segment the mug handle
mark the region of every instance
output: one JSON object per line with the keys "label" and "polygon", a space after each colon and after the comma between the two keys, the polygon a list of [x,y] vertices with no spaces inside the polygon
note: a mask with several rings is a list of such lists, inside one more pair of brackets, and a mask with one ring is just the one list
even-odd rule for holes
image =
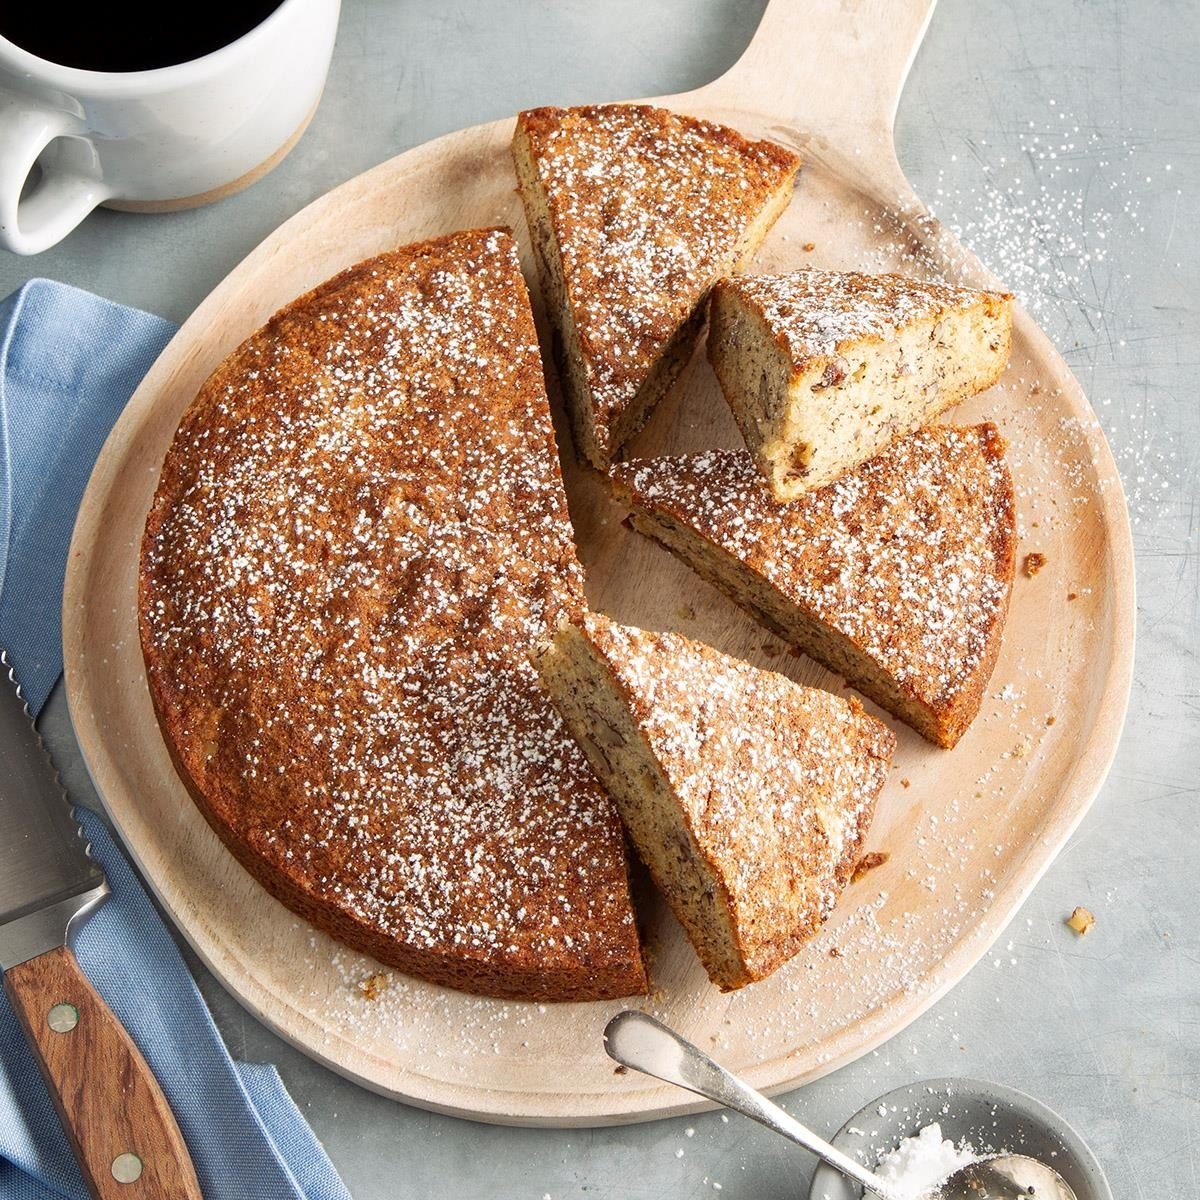
{"label": "mug handle", "polygon": [[[0,90],[0,245],[18,254],[37,254],[61,240],[110,194],[104,184],[96,151],[79,118],[69,113],[43,107],[24,97]],[[23,196],[30,171],[48,146],[58,138],[70,139],[42,162],[42,178]]]}

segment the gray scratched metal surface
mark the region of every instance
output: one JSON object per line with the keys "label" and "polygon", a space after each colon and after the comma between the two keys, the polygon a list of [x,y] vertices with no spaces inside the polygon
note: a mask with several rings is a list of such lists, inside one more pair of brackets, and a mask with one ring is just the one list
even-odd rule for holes
{"label": "gray scratched metal surface", "polygon": [[[976,248],[1003,276],[1041,257],[1038,312],[1094,400],[1124,471],[1134,510],[1139,572],[1139,651],[1129,722],[1112,775],[1089,817],[991,954],[941,1004],[879,1052],[788,1098],[786,1105],[827,1135],[871,1097],[915,1078],[969,1073],[1027,1090],[1060,1110],[1090,1138],[1120,1198],[1200,1196],[1200,985],[1197,780],[1200,775],[1200,681],[1197,668],[1200,407],[1194,377],[1200,362],[1196,218],[1200,173],[1200,11],[1192,0],[942,0],[900,106],[899,155],[920,193],[940,212],[972,225]],[[481,0],[477,3],[347,0],[328,93],[311,129],[292,156],[262,184],[209,210],[160,218],[100,213],[62,246],[34,261],[0,260],[0,294],[38,272],[180,319],[258,239],[311,198],[382,158],[448,130],[507,114],[526,104],[666,93],[701,84],[734,61],[762,8],[756,0]],[[812,1160],[747,1121],[710,1115],[603,1131],[524,1131],[478,1126],[409,1109],[357,1090],[279,1043],[201,972],[200,981],[235,1056],[274,1061],[358,1200],[405,1197],[658,1198],[719,1194],[726,1200],[791,1200],[807,1186]],[[77,797],[89,797],[58,695],[45,721]],[[1097,928],[1080,940],[1062,922],[1077,903],[1096,911]]]}

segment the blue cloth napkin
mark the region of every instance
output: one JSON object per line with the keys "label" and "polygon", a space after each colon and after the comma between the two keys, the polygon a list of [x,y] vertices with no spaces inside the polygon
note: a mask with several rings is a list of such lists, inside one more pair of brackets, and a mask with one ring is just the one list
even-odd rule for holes
{"label": "blue cloth napkin", "polygon": [[[168,322],[58,283],[33,279],[0,305],[0,645],[8,650],[32,711],[40,709],[61,671],[61,598],[69,538],[84,486],[105,437],[138,383],[174,331]],[[97,816],[80,809],[81,820],[113,893],[81,930],[74,949],[83,969],[137,1043],[167,1095],[192,1154],[205,1200],[350,1200],[344,1186],[272,1066],[233,1063],[175,944],[121,851]],[[0,991],[0,1200],[87,1199],[86,1189],[16,1018]]]}

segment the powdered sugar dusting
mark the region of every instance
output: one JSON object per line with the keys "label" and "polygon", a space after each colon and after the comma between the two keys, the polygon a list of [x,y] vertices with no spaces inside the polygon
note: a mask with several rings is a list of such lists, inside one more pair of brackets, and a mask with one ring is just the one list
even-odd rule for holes
{"label": "powdered sugar dusting", "polygon": [[540,359],[511,237],[499,230],[463,234],[366,263],[273,320],[214,375],[184,419],[168,458],[143,547],[143,632],[153,688],[180,758],[217,817],[251,856],[298,887],[310,912],[385,957],[400,953],[412,970],[477,971],[484,987],[501,985],[508,969],[529,971],[532,988],[589,987],[592,968],[640,977],[620,829],[607,799],[540,688],[526,655],[529,645],[562,613],[580,607],[580,579],[541,378]]}
{"label": "powdered sugar dusting", "polygon": [[572,109],[540,109],[523,115],[549,210],[598,425],[606,426],[628,406],[671,338],[718,276],[731,270],[748,229],[773,191],[791,176],[797,162],[790,153],[768,142],[749,142],[734,131],[712,123],[644,106],[617,105]]}
{"label": "powdered sugar dusting", "polygon": [[867,208],[854,224],[878,234],[877,245],[852,265],[869,269],[896,269],[950,281],[976,274],[970,256],[977,255],[1045,329],[1086,387],[1092,405],[1102,417],[1122,477],[1134,532],[1166,514],[1177,496],[1184,455],[1178,450],[1177,432],[1161,421],[1137,421],[1126,410],[1136,401],[1121,393],[1114,375],[1126,356],[1127,340],[1140,336],[1138,307],[1132,303],[1127,277],[1112,269],[1111,247],[1134,243],[1173,276],[1176,295],[1186,295],[1186,264],[1172,259],[1170,234],[1160,247],[1147,240],[1146,207],[1169,209],[1173,231],[1184,197],[1169,159],[1137,138],[1104,133],[1051,100],[1044,116],[1013,131],[1013,151],[1003,155],[985,138],[968,145],[979,170],[964,182],[959,154],[938,168],[926,198],[934,214],[910,212],[906,200],[898,200],[893,214]]}
{"label": "powdered sugar dusting", "polygon": [[886,273],[875,275],[804,268],[787,274],[746,276],[733,282],[733,289],[757,305],[771,328],[784,338],[794,361],[799,364],[811,358],[836,354],[851,343],[868,338],[885,338],[909,323],[978,301],[978,292]]}
{"label": "powdered sugar dusting", "polygon": [[582,626],[591,644],[603,659],[673,792],[686,830],[730,895],[750,971],[771,969],[815,932],[831,910],[861,852],[861,843],[894,750],[895,737],[856,703],[817,689],[803,688],[781,675],[757,669],[676,634],[643,632],[588,614]]}
{"label": "powdered sugar dusting", "polygon": [[1012,504],[1008,472],[999,456],[986,454],[986,427],[940,428],[915,432],[832,484],[781,507],[769,496],[747,452],[713,451],[682,457],[637,461],[618,467],[614,477],[628,486],[635,504],[668,513],[772,586],[789,601],[809,611],[856,642],[893,677],[932,706],[947,703],[971,682],[988,649],[990,631],[1005,612],[1011,575]]}

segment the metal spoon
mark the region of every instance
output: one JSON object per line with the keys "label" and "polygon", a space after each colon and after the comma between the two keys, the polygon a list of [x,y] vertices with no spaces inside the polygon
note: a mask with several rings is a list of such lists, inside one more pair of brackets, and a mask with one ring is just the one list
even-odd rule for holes
{"label": "metal spoon", "polygon": [[[883,1200],[914,1200],[901,1194],[709,1058],[695,1046],[649,1015],[635,1011],[624,1011],[610,1020],[604,1035],[607,1054],[618,1063],[686,1089],[750,1117],[814,1153],[836,1169]],[[919,1200],[1077,1200],[1072,1190],[1055,1171],[1036,1160],[1020,1155],[1002,1155],[969,1165],[954,1172],[943,1184],[925,1193]]]}
{"label": "metal spoon", "polygon": [[940,1200],[1056,1200],[1077,1200],[1076,1195],[1059,1173],[1043,1163],[1028,1156],[1005,1154],[989,1158],[956,1170],[933,1194]]}

